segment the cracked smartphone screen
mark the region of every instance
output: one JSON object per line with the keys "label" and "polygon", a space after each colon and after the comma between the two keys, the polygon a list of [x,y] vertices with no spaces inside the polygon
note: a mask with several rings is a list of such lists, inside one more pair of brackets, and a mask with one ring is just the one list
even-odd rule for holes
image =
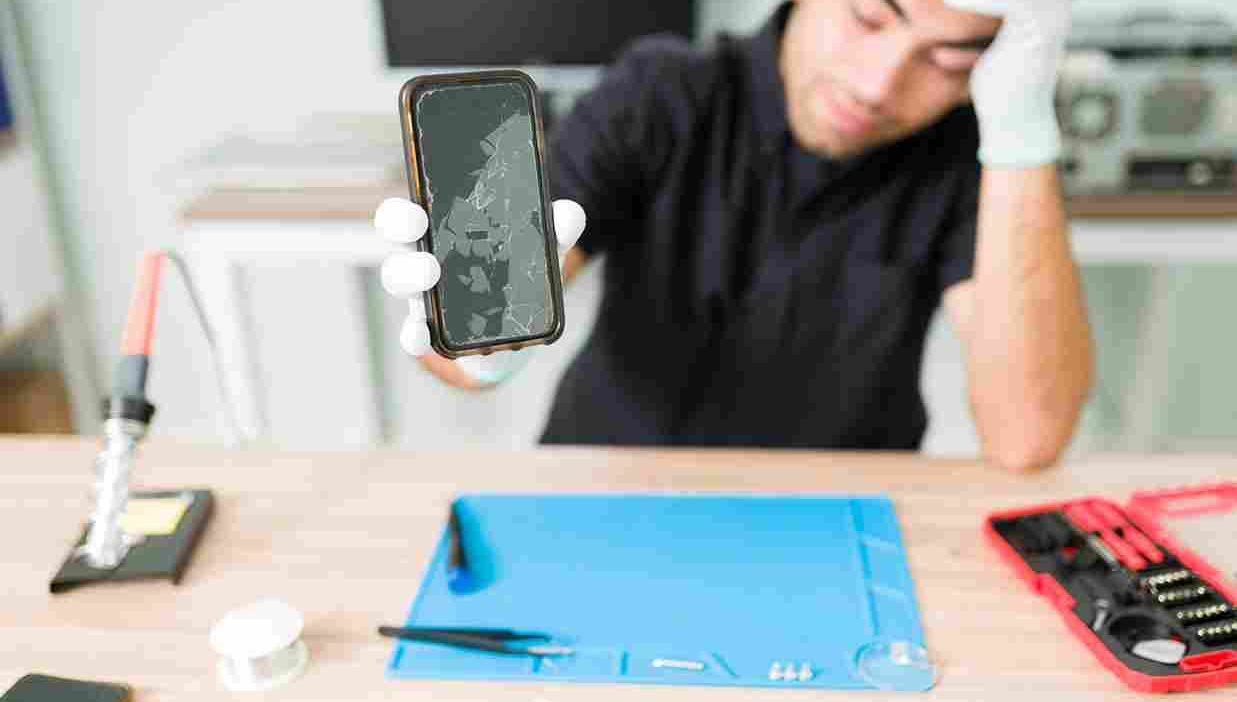
{"label": "cracked smartphone screen", "polygon": [[442,314],[441,335],[450,348],[490,346],[518,339],[544,337],[553,331],[556,321],[548,246],[530,89],[514,79],[493,82],[446,84],[424,88],[415,95],[413,115],[420,151],[422,190],[430,220],[431,249],[443,268],[438,291]]}

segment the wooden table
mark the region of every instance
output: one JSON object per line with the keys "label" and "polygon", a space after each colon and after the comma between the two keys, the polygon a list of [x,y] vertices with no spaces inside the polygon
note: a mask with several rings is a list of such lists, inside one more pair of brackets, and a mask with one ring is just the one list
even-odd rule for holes
{"label": "wooden table", "polygon": [[[1018,582],[980,539],[981,518],[990,509],[1097,492],[1120,499],[1137,489],[1237,476],[1237,456],[1101,457],[1029,477],[1010,476],[973,462],[932,460],[909,454],[845,454],[741,451],[558,449],[502,454],[334,453],[240,452],[155,442],[145,446],[135,482],[144,487],[211,486],[219,499],[216,515],[181,586],[155,582],[92,586],[51,597],[46,586],[87,511],[93,439],[33,439],[0,439],[0,513],[5,536],[0,561],[0,691],[28,671],[131,683],[139,701],[228,699],[215,677],[215,658],[208,645],[208,628],[228,609],[268,595],[281,597],[304,612],[311,662],[303,677],[261,699],[306,701],[417,698],[464,700],[698,699],[751,700],[841,699],[844,693],[740,688],[664,687],[399,681],[385,679],[383,669],[392,644],[373,633],[378,622],[401,622],[438,536],[448,501],[458,491],[560,491],[889,492],[897,505],[919,594],[929,646],[944,672],[930,698],[945,700],[1107,700],[1137,699],[1068,635],[1053,610]],[[1232,699],[1232,689],[1198,694],[1197,699]],[[864,692],[863,700],[911,699]]]}

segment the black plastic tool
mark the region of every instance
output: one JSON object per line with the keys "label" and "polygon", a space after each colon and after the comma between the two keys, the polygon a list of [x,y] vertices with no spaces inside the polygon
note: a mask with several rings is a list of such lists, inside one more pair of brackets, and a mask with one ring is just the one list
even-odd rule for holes
{"label": "black plastic tool", "polygon": [[[550,644],[551,636],[540,632],[519,632],[507,629],[408,627],[379,626],[378,633],[382,636],[510,655],[526,655],[548,657],[570,656],[574,654],[574,648]],[[522,646],[516,642],[541,642]]]}

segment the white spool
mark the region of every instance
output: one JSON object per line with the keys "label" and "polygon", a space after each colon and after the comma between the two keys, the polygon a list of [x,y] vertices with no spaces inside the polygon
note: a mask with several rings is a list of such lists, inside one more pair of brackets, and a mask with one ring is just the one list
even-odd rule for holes
{"label": "white spool", "polygon": [[220,657],[217,668],[221,682],[228,689],[234,691],[262,691],[280,686],[299,676],[308,663],[308,649],[300,638],[303,628],[303,617],[296,609],[278,599],[267,598],[229,612],[212,627],[210,634],[210,644]]}

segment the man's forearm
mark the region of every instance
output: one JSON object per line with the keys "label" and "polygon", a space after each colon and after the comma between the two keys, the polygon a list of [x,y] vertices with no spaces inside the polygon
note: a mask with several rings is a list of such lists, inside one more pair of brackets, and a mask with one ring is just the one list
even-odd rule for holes
{"label": "man's forearm", "polygon": [[1028,469],[1053,462],[1067,445],[1089,391],[1092,374],[1092,345],[1078,270],[1072,257],[1060,185],[1053,164],[1033,168],[1011,169],[985,168],[982,177],[978,221],[978,236],[967,337],[970,398],[978,432],[986,457],[1012,469]]}

